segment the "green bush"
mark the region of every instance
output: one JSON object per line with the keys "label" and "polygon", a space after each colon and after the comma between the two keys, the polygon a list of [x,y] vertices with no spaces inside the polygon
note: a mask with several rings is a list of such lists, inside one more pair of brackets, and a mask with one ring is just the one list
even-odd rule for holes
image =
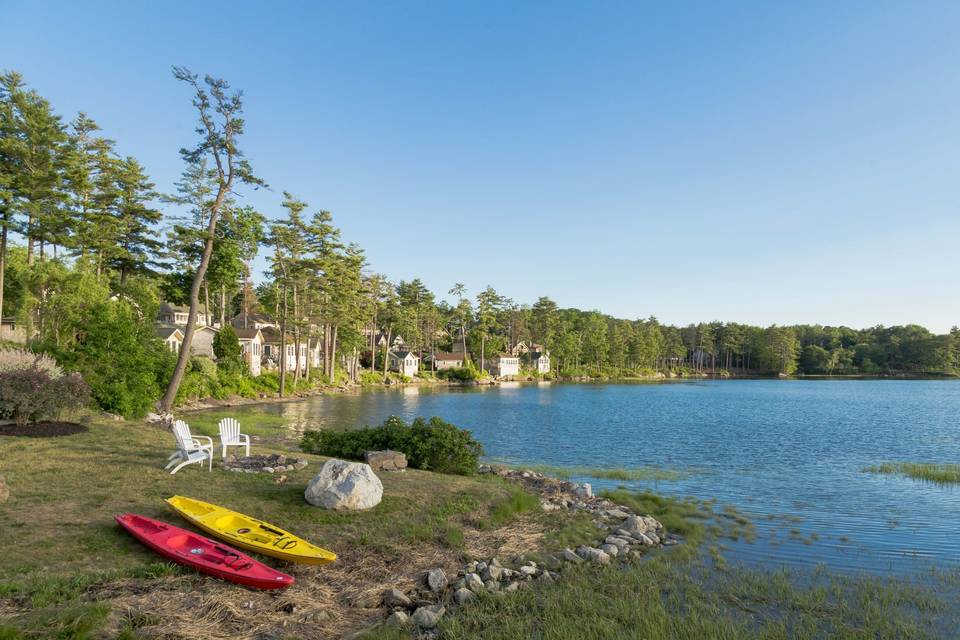
{"label": "green bush", "polygon": [[217,365],[221,371],[231,373],[238,373],[245,372],[247,368],[242,356],[242,349],[235,331],[231,325],[227,324],[218,332],[213,341],[213,350],[217,360]]}
{"label": "green bush", "polygon": [[384,380],[382,373],[374,371],[362,371],[360,375],[360,385],[373,385],[382,384]]}
{"label": "green bush", "polygon": [[469,475],[475,472],[479,458],[483,453],[482,445],[473,438],[470,431],[461,429],[437,417],[429,419],[417,418],[409,425],[396,416],[391,416],[380,427],[367,427],[350,431],[306,431],[300,445],[301,449],[309,453],[351,459],[362,459],[366,451],[390,449],[403,452],[407,456],[408,464],[414,468],[452,474]]}
{"label": "green bush", "polygon": [[129,418],[139,418],[151,410],[170,377],[175,360],[174,356],[154,334],[152,325],[143,321],[140,310],[125,300],[104,300],[79,309],[74,342],[60,345],[47,343],[41,346],[53,355],[65,370],[80,373],[91,389],[91,396],[102,409]]}
{"label": "green bush", "polygon": [[463,367],[448,369],[438,372],[438,376],[447,380],[460,381],[473,381],[479,379],[481,376],[480,372],[473,366],[468,365]]}

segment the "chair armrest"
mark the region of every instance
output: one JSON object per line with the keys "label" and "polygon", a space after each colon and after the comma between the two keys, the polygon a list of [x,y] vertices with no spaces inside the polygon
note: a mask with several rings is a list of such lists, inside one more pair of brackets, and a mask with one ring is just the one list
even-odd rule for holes
{"label": "chair armrest", "polygon": [[207,436],[193,436],[194,443],[198,446],[203,446],[201,440],[207,440],[207,446],[212,447],[213,443],[212,438]]}
{"label": "chair armrest", "polygon": [[239,440],[247,444],[250,444],[250,439],[249,435],[243,434],[238,434],[239,438]]}

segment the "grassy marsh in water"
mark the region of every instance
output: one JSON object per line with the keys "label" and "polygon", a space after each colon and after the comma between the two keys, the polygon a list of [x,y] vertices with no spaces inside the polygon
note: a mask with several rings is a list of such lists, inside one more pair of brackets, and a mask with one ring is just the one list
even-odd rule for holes
{"label": "grassy marsh in water", "polygon": [[[533,637],[554,640],[623,640],[639,638],[673,638],[689,640],[738,640],[744,637],[783,640],[907,638],[916,639],[948,637],[960,622],[956,607],[950,607],[941,593],[960,586],[960,572],[932,575],[919,582],[891,579],[834,576],[821,567],[811,571],[768,571],[729,567],[716,536],[730,537],[730,530],[749,526],[748,518],[728,507],[715,514],[712,502],[617,491],[604,493],[607,497],[670,522],[673,530],[687,535],[686,543],[622,565],[601,566],[589,565],[566,566],[562,581],[506,594],[481,594],[477,600],[452,611],[439,622],[440,640],[465,640],[480,637],[496,640],[526,640]],[[399,640],[409,638],[409,631],[381,627],[363,636],[369,640]],[[582,519],[579,529],[571,524],[570,538],[595,535],[588,518]],[[558,541],[547,537],[548,546]]]}
{"label": "grassy marsh in water", "polygon": [[898,463],[885,463],[863,467],[862,472],[889,475],[901,475],[920,480],[941,484],[953,484],[960,483],[960,464],[911,463],[902,462]]}
{"label": "grassy marsh in water", "polygon": [[527,469],[562,479],[568,480],[572,477],[582,477],[626,481],[654,480],[659,481],[675,481],[685,477],[687,473],[674,470],[655,467],[617,468],[607,468],[582,466],[562,467],[543,465],[521,465],[522,469]]}

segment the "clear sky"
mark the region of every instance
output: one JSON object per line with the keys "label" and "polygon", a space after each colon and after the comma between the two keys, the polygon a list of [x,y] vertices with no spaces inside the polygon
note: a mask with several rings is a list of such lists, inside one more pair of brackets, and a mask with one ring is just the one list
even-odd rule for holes
{"label": "clear sky", "polygon": [[941,331],[960,321],[958,238],[960,221],[960,2],[905,2],[410,2],[272,3],[258,2],[4,2],[0,68],[18,70],[67,117],[82,109],[98,121],[123,153],[138,156],[162,190],[170,190],[181,169],[177,150],[194,139],[189,90],[171,78],[172,63],[226,78],[245,92],[248,129],[242,148],[274,190],[246,197],[269,216],[279,216],[282,189],[332,212],[345,237],[365,247],[371,268],[397,280],[418,277],[440,294],[462,280],[473,295],[488,284],[520,303],[548,294],[562,306],[591,307],[628,319],[653,315],[670,324],[718,320],[758,323],[886,324],[919,323]]}

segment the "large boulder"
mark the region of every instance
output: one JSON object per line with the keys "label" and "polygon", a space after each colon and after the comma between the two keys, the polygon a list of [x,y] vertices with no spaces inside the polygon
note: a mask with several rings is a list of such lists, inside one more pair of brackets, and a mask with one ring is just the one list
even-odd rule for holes
{"label": "large boulder", "polygon": [[308,503],[328,509],[341,510],[359,510],[372,508],[381,502],[383,491],[382,483],[368,464],[354,463],[336,459],[331,459],[325,463],[321,470],[309,483],[304,495]]}
{"label": "large boulder", "polygon": [[365,460],[371,467],[375,471],[403,471],[408,465],[405,454],[401,452],[389,450],[381,451],[368,451],[364,453]]}

